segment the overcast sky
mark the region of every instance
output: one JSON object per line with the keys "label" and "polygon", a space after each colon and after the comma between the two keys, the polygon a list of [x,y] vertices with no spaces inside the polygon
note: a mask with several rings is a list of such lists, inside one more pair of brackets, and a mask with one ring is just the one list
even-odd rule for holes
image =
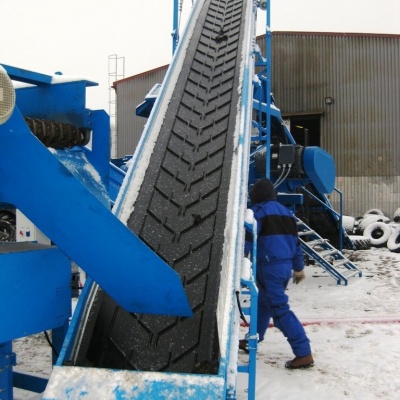
{"label": "overcast sky", "polygon": [[[122,74],[122,57],[124,62],[124,73],[126,77],[169,63],[171,59],[172,47],[171,39],[173,0],[37,0],[0,0],[1,28],[0,63],[6,64],[48,74],[60,71],[65,75],[83,76],[99,83],[101,87],[89,88],[87,106],[94,109],[102,108],[108,110],[109,56],[115,54],[121,58],[118,73]],[[296,0],[272,0],[271,19],[271,29],[278,31],[309,31],[383,33],[400,34],[400,0]],[[182,22],[186,20],[193,0],[184,0]],[[259,13],[259,33],[264,33],[265,13]]]}

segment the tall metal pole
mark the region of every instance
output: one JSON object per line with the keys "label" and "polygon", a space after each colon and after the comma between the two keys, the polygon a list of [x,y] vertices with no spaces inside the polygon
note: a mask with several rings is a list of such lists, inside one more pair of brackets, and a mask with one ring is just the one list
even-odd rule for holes
{"label": "tall metal pole", "polygon": [[179,0],[173,0],[174,4],[173,15],[173,22],[172,41],[172,54],[176,53],[175,52],[178,41],[179,35],[179,29],[178,22],[179,24],[178,16],[179,4]]}
{"label": "tall metal pole", "polygon": [[266,120],[266,127],[267,129],[266,134],[267,138],[266,143],[266,177],[270,178],[270,163],[271,157],[270,153],[271,137],[271,91],[272,69],[272,64],[271,60],[272,54],[272,32],[270,27],[271,25],[271,0],[267,0],[266,3],[266,53],[265,51],[266,57],[266,103],[267,107]]}

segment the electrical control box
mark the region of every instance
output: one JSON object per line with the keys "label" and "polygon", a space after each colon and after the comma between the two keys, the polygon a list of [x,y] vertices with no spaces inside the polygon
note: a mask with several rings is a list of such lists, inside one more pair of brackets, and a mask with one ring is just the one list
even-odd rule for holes
{"label": "electrical control box", "polygon": [[289,144],[288,145],[284,144],[279,146],[278,160],[278,164],[283,165],[293,165],[295,162],[295,145]]}

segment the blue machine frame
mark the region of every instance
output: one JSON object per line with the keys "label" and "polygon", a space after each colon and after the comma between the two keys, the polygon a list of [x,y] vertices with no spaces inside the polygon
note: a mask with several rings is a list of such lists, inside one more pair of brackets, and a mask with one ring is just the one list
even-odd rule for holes
{"label": "blue machine frame", "polygon": [[[187,315],[192,315],[178,275],[114,216],[110,209],[107,190],[101,194],[88,179],[82,182],[31,133],[19,110],[21,107],[30,116],[29,105],[25,104],[27,97],[30,104],[39,104],[43,96],[50,99],[47,110],[47,119],[56,121],[61,109],[56,105],[58,98],[65,99],[70,93],[71,88],[77,89],[74,85],[54,84],[45,88],[41,86],[17,90],[17,105],[10,119],[0,127],[2,183],[0,191],[0,200],[4,203],[12,204],[26,215],[65,253],[86,271],[127,310],[139,312],[160,313],[160,308],[165,308],[161,313]],[[90,111],[83,109],[79,112],[73,107],[71,112],[64,106],[63,111],[68,117],[68,123],[82,124],[93,131],[93,150],[85,152],[88,162],[87,167],[93,166],[107,189],[108,185],[109,150],[97,145],[95,137],[98,132],[109,137],[109,128],[108,117],[104,111]],[[162,279],[162,284],[153,279],[154,274],[158,274]],[[144,271],[137,266],[149,264],[149,268]],[[76,159],[74,151],[70,151],[67,157],[72,158]],[[77,87],[83,89],[82,82],[78,82]],[[95,255],[87,249],[96,249]],[[18,156],[19,163],[12,162]],[[28,95],[24,95],[24,90],[29,90]],[[112,266],[113,274],[108,273]],[[147,298],[145,306],[142,301]],[[106,164],[100,160],[108,160]],[[66,92],[63,96],[63,86]],[[80,148],[75,151],[79,154]]]}
{"label": "blue machine frame", "polygon": [[[44,249],[33,246],[27,250],[17,243],[9,243],[6,250],[2,253],[0,267],[2,276],[12,277],[12,284],[6,279],[2,279],[0,316],[7,329],[1,329],[0,342],[0,382],[5,398],[12,399],[12,368],[16,360],[11,341],[22,336],[53,329],[53,344],[60,350],[68,326],[71,304],[71,258],[76,262],[123,306],[129,311],[188,316],[192,314],[178,275],[112,214],[111,207],[113,198],[124,174],[110,164],[110,144],[109,117],[103,110],[95,111],[84,109],[86,87],[93,86],[93,82],[81,81],[61,82],[49,76],[5,65],[0,65],[0,73],[5,70],[10,78],[33,85],[16,90],[16,105],[10,117],[0,125],[1,180],[0,203],[21,210],[56,246]],[[92,149],[78,146],[65,150],[47,149],[29,130],[24,117],[43,119],[83,127],[92,133]],[[43,382],[39,379],[22,379],[20,374],[15,374],[15,382],[20,386],[43,390]],[[38,287],[37,279],[43,280],[42,287]],[[110,186],[113,192],[110,202],[109,194]],[[44,314],[31,312],[40,309]],[[152,279],[154,275],[160,276],[159,280]],[[14,275],[18,270],[18,280]]]}

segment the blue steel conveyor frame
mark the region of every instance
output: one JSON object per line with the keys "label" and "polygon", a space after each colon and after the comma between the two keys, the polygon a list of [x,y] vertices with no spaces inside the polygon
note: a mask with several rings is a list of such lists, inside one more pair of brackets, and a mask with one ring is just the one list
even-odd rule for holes
{"label": "blue steel conveyor frame", "polygon": [[[54,242],[59,248],[79,265],[107,292],[129,311],[190,316],[191,312],[178,275],[116,218],[108,207],[79,180],[31,133],[19,109],[29,108],[30,104],[43,106],[42,97],[49,100],[47,115],[51,114],[56,115],[60,110],[52,108],[51,101],[56,105],[60,104],[70,91],[61,84],[47,85],[27,89],[29,102],[25,102],[24,93],[17,93],[17,104],[13,113],[7,122],[0,126],[0,171],[1,177],[0,198],[2,202],[11,204],[27,215],[40,230]],[[86,120],[87,116],[86,111],[74,116],[75,122],[91,128],[96,132],[96,128],[108,127],[108,118],[103,111],[90,111],[90,121]],[[155,275],[159,276],[160,280],[153,280]],[[68,110],[64,110],[64,115],[68,115]],[[20,97],[23,104],[20,108]],[[146,265],[145,269],[140,267]]]}
{"label": "blue steel conveyor frame", "polygon": [[[94,280],[128,311],[188,316],[192,314],[179,277],[170,267],[132,233],[111,211],[116,189],[121,184],[122,174],[109,163],[110,146],[109,117],[103,110],[85,110],[85,90],[94,83],[83,79],[70,80],[58,76],[54,77],[6,65],[0,64],[1,95],[0,142],[0,202],[2,206],[20,210],[51,240],[52,246],[45,246],[34,243],[5,243],[0,246],[1,297],[0,314],[2,325],[0,332],[0,391],[2,399],[13,399],[13,386],[39,392],[44,390],[47,380],[12,371],[18,360],[12,350],[12,339],[52,329],[53,345],[57,352],[61,351],[71,315],[71,259],[90,275],[85,290],[94,285]],[[53,130],[61,124],[71,125],[92,133],[92,148],[77,146],[66,149],[47,148],[31,131],[26,118],[44,121],[54,121]],[[14,90],[11,80],[32,85]],[[3,118],[9,100],[7,95],[15,102]]]}

